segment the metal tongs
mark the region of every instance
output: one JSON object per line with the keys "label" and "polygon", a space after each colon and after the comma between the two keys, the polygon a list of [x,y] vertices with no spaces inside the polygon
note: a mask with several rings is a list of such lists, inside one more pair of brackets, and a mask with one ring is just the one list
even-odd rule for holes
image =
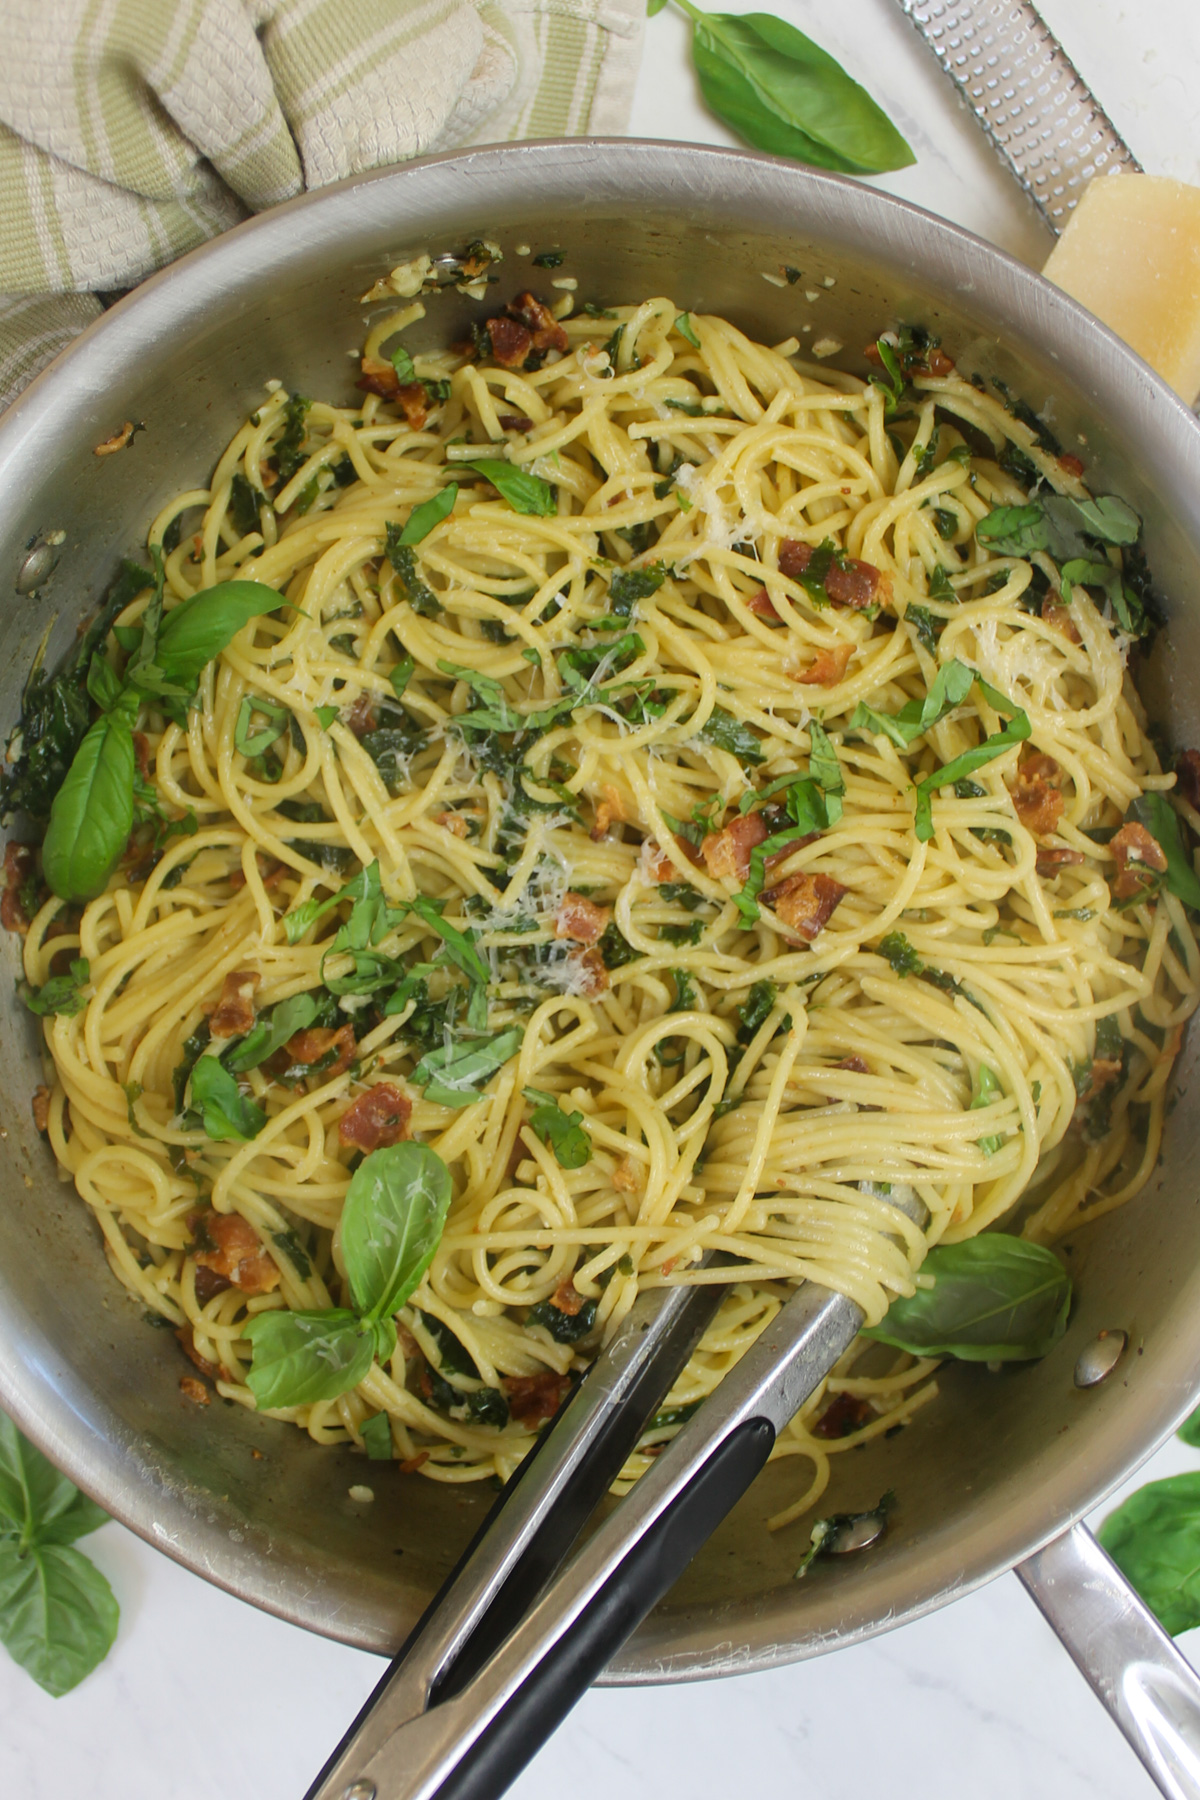
{"label": "metal tongs", "polygon": [[[722,1284],[703,1284],[646,1292],[519,1470],[312,1787],[306,1800],[491,1800],[506,1789],[679,1575],[763,1467],[779,1434],[848,1348],[864,1321],[860,1309],[846,1298],[812,1282],[803,1284],[631,1491],[570,1555],[586,1523],[694,1350],[721,1302]],[[893,1189],[893,1202],[906,1211],[924,1211],[912,1190]]]}

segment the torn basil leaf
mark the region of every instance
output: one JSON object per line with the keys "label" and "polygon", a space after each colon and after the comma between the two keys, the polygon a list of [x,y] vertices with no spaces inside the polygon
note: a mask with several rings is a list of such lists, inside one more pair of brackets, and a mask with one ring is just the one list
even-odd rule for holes
{"label": "torn basil leaf", "polygon": [[523,1028],[511,1028],[486,1041],[470,1041],[437,1048],[427,1053],[414,1070],[411,1079],[414,1085],[423,1088],[427,1101],[457,1109],[482,1099],[482,1087],[519,1049],[524,1039]]}
{"label": "torn basil leaf", "polygon": [[67,973],[49,977],[40,990],[21,986],[21,997],[28,1010],[40,1016],[58,1015],[74,1016],[83,1011],[87,1003],[83,991],[90,979],[89,960],[75,957],[71,962]]}
{"label": "torn basil leaf", "polygon": [[557,500],[554,488],[548,482],[503,459],[481,458],[465,465],[474,470],[490,482],[517,513],[533,516],[553,516],[557,511]]}
{"label": "torn basil leaf", "polygon": [[574,1170],[585,1166],[591,1158],[591,1140],[584,1124],[584,1116],[580,1111],[564,1112],[556,1095],[528,1087],[523,1090],[526,1099],[533,1103],[530,1125],[541,1142],[550,1146],[560,1167],[566,1170]]}
{"label": "torn basil leaf", "polygon": [[313,1025],[318,1015],[318,1003],[312,993],[298,994],[278,1003],[267,1013],[259,1017],[250,1032],[238,1042],[222,1059],[232,1073],[245,1072],[266,1062],[294,1036]]}
{"label": "torn basil leaf", "polygon": [[1100,1543],[1168,1632],[1175,1636],[1200,1624],[1200,1471],[1192,1471],[1146,1484],[1106,1517],[1097,1535]]}
{"label": "torn basil leaf", "polygon": [[452,1196],[450,1173],[441,1158],[426,1145],[408,1141],[372,1151],[351,1177],[341,1217],[341,1246],[351,1291],[359,1313],[368,1323],[393,1316],[416,1288],[434,1256],[443,1231]]}
{"label": "torn basil leaf", "polygon": [[751,727],[719,706],[715,705],[698,734],[700,739],[737,757],[744,765],[754,766],[766,760],[761,741]]}
{"label": "torn basil leaf", "polygon": [[201,1126],[207,1136],[216,1141],[250,1141],[262,1130],[266,1122],[266,1114],[255,1102],[243,1096],[236,1080],[215,1055],[202,1055],[193,1067],[190,1082],[190,1108],[200,1114]]}
{"label": "torn basil leaf", "polygon": [[441,522],[452,513],[458,494],[457,483],[449,483],[435,496],[413,508],[406,523],[399,534],[398,541],[399,546],[413,546],[421,541]]}
{"label": "torn basil leaf", "polygon": [[260,1409],[282,1409],[335,1399],[357,1385],[369,1372],[377,1350],[374,1336],[349,1308],[330,1308],[310,1311],[278,1309],[257,1313],[242,1326],[243,1336],[252,1343],[253,1360],[245,1380]]}

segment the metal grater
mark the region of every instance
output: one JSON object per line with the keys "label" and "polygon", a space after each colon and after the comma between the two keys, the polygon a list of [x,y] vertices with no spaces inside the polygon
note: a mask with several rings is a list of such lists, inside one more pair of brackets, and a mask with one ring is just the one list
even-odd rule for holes
{"label": "metal grater", "polygon": [[1097,175],[1141,171],[1141,166],[1087,86],[1056,37],[1027,0],[897,0],[955,84],[996,148],[1056,235],[1062,231],[1087,182]]}

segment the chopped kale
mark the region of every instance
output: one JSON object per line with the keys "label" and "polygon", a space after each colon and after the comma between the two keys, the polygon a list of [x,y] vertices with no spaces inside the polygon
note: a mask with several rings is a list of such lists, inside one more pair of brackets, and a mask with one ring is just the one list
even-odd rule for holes
{"label": "chopped kale", "polygon": [[623,935],[615,923],[610,921],[597,944],[604,966],[610,971],[640,958],[642,953],[636,950]]}
{"label": "chopped kale", "polygon": [[401,542],[403,527],[390,522],[386,526],[386,553],[403,594],[415,612],[426,617],[436,617],[443,611],[442,605],[435,593],[418,577],[415,551],[412,546]]}
{"label": "chopped kale", "polygon": [[172,1080],[176,1114],[182,1114],[185,1095],[193,1068],[208,1044],[211,1036],[209,1023],[205,1018],[183,1045],[182,1059],[173,1072]]}
{"label": "chopped kale", "polygon": [[700,919],[694,919],[685,924],[663,924],[659,930],[659,937],[661,941],[676,947],[693,946],[699,943],[705,928],[705,922]]}
{"label": "chopped kale", "polygon": [[736,1040],[743,1045],[749,1044],[771,1012],[776,1002],[778,990],[775,983],[767,978],[752,984],[745,1002],[737,1008],[739,1023]]}
{"label": "chopped kale", "polygon": [[594,1327],[597,1308],[596,1300],[585,1300],[576,1314],[567,1314],[548,1300],[532,1306],[526,1316],[526,1325],[543,1327],[557,1343],[574,1344],[588,1335]]}
{"label": "chopped kale", "polygon": [[298,395],[291,395],[284,410],[284,431],[274,445],[274,455],[281,484],[286,484],[292,479],[305,460],[303,446],[306,435],[306,418],[313,401]]}
{"label": "chopped kale", "polygon": [[609,585],[609,605],[612,612],[623,617],[629,616],[635,603],[652,595],[661,587],[669,572],[667,565],[660,562],[634,569],[624,569],[614,572]]}

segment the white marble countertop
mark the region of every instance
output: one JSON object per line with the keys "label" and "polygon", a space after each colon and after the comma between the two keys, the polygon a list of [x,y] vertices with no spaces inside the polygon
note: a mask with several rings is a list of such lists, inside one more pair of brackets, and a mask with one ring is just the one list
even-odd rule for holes
{"label": "white marble countertop", "polygon": [[[654,1689],[593,1691],[513,1787],[514,1800],[558,1800],[566,1781],[574,1800],[599,1800],[619,1785],[625,1800],[725,1800],[752,1787],[821,1800],[855,1800],[878,1791],[892,1800],[1151,1800],[1155,1790],[1015,1580],[1009,1576],[931,1617],[860,1646],[789,1668],[715,1683]],[[85,1545],[113,1583],[122,1607],[121,1635],[105,1664],[71,1695],[52,1701],[0,1653],[0,1796],[18,1800],[297,1800],[382,1671],[379,1660],[301,1632],[222,1594],[112,1524]],[[917,164],[877,184],[973,229],[1033,264],[1041,261],[1050,240],[892,0],[772,0],[772,6],[844,61],[895,118],[918,154]],[[1200,183],[1200,9],[1190,0],[1042,0],[1043,12],[1148,170]],[[686,21],[671,8],[651,21],[630,131],[644,137],[733,142],[698,101],[687,55]],[[1148,1463],[1139,1480],[1200,1466],[1200,1455],[1173,1441]]]}

